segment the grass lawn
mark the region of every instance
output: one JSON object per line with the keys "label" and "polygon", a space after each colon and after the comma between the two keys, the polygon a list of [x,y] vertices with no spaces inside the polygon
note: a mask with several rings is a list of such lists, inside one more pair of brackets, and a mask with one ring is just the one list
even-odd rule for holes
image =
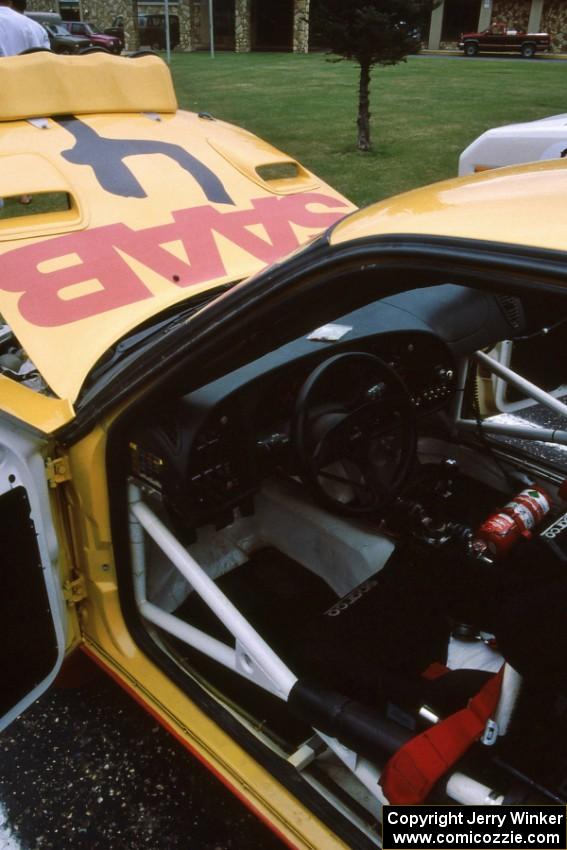
{"label": "grass lawn", "polygon": [[213,60],[205,53],[173,54],[172,69],[181,107],[197,111],[207,111],[224,120],[241,125],[289,153],[361,206],[403,190],[456,175],[459,152],[486,128],[513,122],[530,120],[567,111],[567,63],[511,58],[491,61],[411,56],[408,62],[392,68],[376,68],[373,73],[371,95],[373,149],[369,154],[356,151],[357,66],[350,62],[331,63],[322,55],[218,53]]}

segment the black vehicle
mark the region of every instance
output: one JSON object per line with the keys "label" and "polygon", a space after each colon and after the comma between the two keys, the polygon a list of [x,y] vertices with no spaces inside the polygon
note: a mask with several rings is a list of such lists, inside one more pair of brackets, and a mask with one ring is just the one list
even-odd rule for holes
{"label": "black vehicle", "polygon": [[72,35],[63,23],[61,16],[57,13],[53,12],[31,12],[25,11],[26,16],[39,23],[46,29],[49,39],[51,50],[54,52],[64,54],[72,54],[77,53],[86,48],[92,46],[91,40],[87,37],[80,35]]}
{"label": "black vehicle", "polygon": [[82,36],[77,36],[71,35],[63,25],[58,23],[42,23],[48,34],[51,48],[53,52],[65,54],[70,54],[77,53],[93,45],[90,39]]}
{"label": "black vehicle", "polygon": [[[153,48],[164,49],[166,46],[165,15],[161,14],[138,15],[138,27],[140,46],[149,46]],[[180,34],[179,19],[177,15],[169,15],[170,29],[170,45],[173,50],[180,42]]]}
{"label": "black vehicle", "polygon": [[125,47],[125,36],[124,21],[122,16],[118,16],[113,19],[112,26],[104,29],[104,34],[116,38],[120,41],[122,49],[126,48]]}

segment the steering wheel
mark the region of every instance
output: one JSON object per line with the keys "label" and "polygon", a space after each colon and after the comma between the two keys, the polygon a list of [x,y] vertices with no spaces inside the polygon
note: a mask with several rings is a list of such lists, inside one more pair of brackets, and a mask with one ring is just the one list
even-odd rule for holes
{"label": "steering wheel", "polygon": [[417,435],[415,410],[405,384],[392,368],[376,356],[362,352],[348,352],[333,356],[318,365],[307,378],[297,396],[291,427],[292,442],[299,461],[301,479],[311,488],[318,500],[330,509],[353,515],[376,511],[393,500],[405,482],[414,461]]}

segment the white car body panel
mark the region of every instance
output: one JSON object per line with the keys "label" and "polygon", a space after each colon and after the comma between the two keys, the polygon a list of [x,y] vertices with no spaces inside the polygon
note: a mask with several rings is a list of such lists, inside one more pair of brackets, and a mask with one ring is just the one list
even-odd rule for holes
{"label": "white car body panel", "polygon": [[534,121],[507,125],[488,130],[471,143],[460,155],[458,174],[463,176],[487,169],[534,161],[558,158],[567,155],[567,113]]}

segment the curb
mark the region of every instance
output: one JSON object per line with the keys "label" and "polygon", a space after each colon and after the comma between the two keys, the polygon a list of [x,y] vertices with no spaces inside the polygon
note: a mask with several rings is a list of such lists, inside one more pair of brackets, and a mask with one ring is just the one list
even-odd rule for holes
{"label": "curb", "polygon": [[[425,56],[460,56],[464,56],[463,52],[457,49],[448,49],[442,50],[423,49],[416,55]],[[539,53],[533,58],[548,60],[560,59],[567,60],[567,53]],[[482,56],[491,57],[499,57],[504,55],[510,58],[515,58],[518,54],[510,51],[505,53],[488,53],[482,54]],[[472,59],[477,57],[468,57]]]}

